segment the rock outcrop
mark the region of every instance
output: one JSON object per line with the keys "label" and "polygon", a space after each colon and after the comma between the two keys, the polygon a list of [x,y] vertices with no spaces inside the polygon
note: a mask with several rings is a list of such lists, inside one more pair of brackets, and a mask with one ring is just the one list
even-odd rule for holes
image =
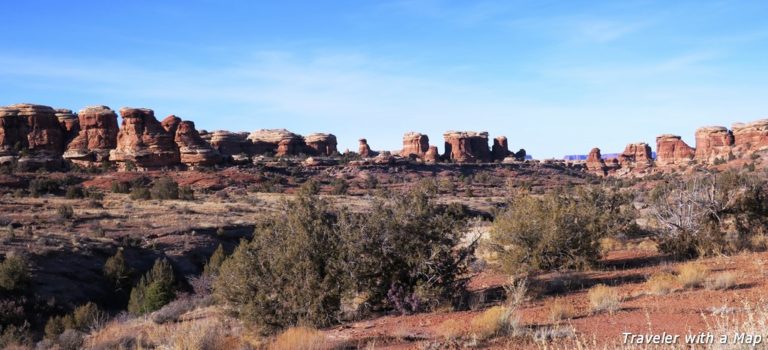
{"label": "rock outcrop", "polygon": [[78,116],[68,109],[57,109],[55,115],[63,131],[64,139],[64,146],[68,145],[79,133],[80,128],[79,123]]}
{"label": "rock outcrop", "polygon": [[359,139],[359,145],[358,152],[361,157],[366,158],[370,158],[374,157],[378,155],[378,152],[372,151],[365,138],[361,138],[363,139]]}
{"label": "rock outcrop", "polygon": [[634,143],[632,144],[628,144],[623,152],[619,156],[618,160],[622,168],[639,169],[645,169],[651,167],[653,164],[653,160],[651,147],[645,143]]}
{"label": "rock outcrop", "polygon": [[768,149],[768,118],[748,123],[734,123],[732,126],[732,131],[735,149],[737,156],[746,153],[760,151]]}
{"label": "rock outcrop", "polygon": [[437,163],[439,160],[440,156],[438,150],[436,146],[430,146],[425,154],[423,158],[426,163]]}
{"label": "rock outcrop", "polygon": [[680,136],[675,135],[665,134],[666,135],[661,135],[656,138],[657,148],[656,150],[657,154],[655,164],[659,166],[676,165],[689,164],[695,159],[696,150],[684,142]]}
{"label": "rock outcrop", "polygon": [[724,127],[720,126],[711,126],[697,129],[695,134],[696,142],[696,149],[695,156],[696,160],[706,163],[713,163],[717,159],[729,160],[734,142],[734,137],[731,131]]}
{"label": "rock outcrop", "polygon": [[311,155],[327,156],[338,155],[337,146],[337,140],[334,134],[314,133],[303,137],[307,148],[307,153]]}
{"label": "rock outcrop", "polygon": [[18,108],[8,107],[0,107],[0,156],[4,157],[11,157],[3,160],[3,162],[12,162],[21,150],[28,148],[28,142],[27,135],[29,132],[29,127],[25,118],[20,117]]}
{"label": "rock outcrop", "polygon": [[110,152],[110,160],[117,162],[120,169],[125,169],[129,163],[133,163],[138,169],[155,169],[178,165],[180,161],[179,151],[174,140],[174,135],[169,134],[155,117],[152,109],[123,107],[120,111],[123,121],[117,137],[117,147]]}
{"label": "rock outcrop", "polygon": [[263,129],[252,132],[247,138],[253,145],[253,152],[256,154],[272,154],[279,157],[302,154],[300,153],[306,153],[306,145],[303,137],[297,134],[291,132],[285,129]]}
{"label": "rock outcrop", "polygon": [[512,154],[508,148],[508,139],[504,136],[499,136],[494,139],[492,149],[493,159],[499,161],[503,160]]}
{"label": "rock outcrop", "polygon": [[488,144],[488,132],[478,132],[466,131],[462,132],[456,131],[449,131],[444,134],[445,146],[445,153],[443,157],[448,160],[460,163],[469,162],[488,162],[492,159],[490,150]]}
{"label": "rock outcrop", "polygon": [[602,156],[600,148],[593,148],[590,152],[585,163],[587,170],[591,173],[601,176],[607,176],[607,168]]}
{"label": "rock outcrop", "polygon": [[52,107],[30,104],[17,104],[0,108],[0,158],[0,163],[7,164],[16,160],[19,168],[23,170],[34,170],[42,167],[53,170],[61,166],[61,157],[64,147],[64,134],[56,116],[56,112]]}
{"label": "rock outcrop", "polygon": [[221,162],[222,158],[219,152],[201,138],[192,121],[180,121],[175,128],[175,136],[174,140],[179,149],[181,163],[190,166],[212,166]]}
{"label": "rock outcrop", "polygon": [[110,151],[116,147],[118,130],[117,119],[116,113],[108,107],[104,106],[93,106],[82,109],[78,114],[78,122],[80,130],[78,134],[68,145],[63,157],[78,165],[87,166],[99,165],[104,161],[108,161]]}
{"label": "rock outcrop", "polygon": [[182,121],[182,119],[174,115],[169,115],[161,121],[161,124],[164,130],[171,135],[175,135],[178,127],[179,125]]}
{"label": "rock outcrop", "polygon": [[223,130],[218,130],[209,134],[210,136],[210,144],[219,154],[228,159],[238,163],[249,161],[252,153],[252,143],[247,140],[248,134],[246,133],[235,133]]}
{"label": "rock outcrop", "polygon": [[429,140],[428,136],[417,132],[409,132],[404,134],[403,139],[403,148],[400,153],[400,156],[407,158],[423,158],[429,148]]}

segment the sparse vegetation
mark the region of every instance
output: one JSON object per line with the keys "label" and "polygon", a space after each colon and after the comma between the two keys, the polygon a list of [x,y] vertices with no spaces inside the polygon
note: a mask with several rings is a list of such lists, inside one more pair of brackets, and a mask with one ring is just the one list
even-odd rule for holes
{"label": "sparse vegetation", "polygon": [[591,311],[595,313],[606,312],[612,314],[620,309],[620,300],[617,290],[602,284],[600,284],[591,288],[588,293],[588,297],[590,304]]}
{"label": "sparse vegetation", "polygon": [[737,275],[732,272],[723,272],[714,276],[711,280],[707,282],[707,288],[713,290],[727,290],[733,288],[737,283]]}
{"label": "sparse vegetation", "polygon": [[513,309],[502,306],[496,306],[487,310],[473,318],[470,324],[471,333],[479,339],[488,339],[492,337],[497,336],[509,330],[512,326],[513,316],[512,318]]}
{"label": "sparse vegetation", "polygon": [[565,301],[561,299],[557,299],[550,305],[550,310],[549,317],[552,322],[558,322],[564,320],[570,319],[574,317],[576,312],[573,306]]}
{"label": "sparse vegetation", "polygon": [[706,267],[698,263],[693,262],[680,266],[677,277],[678,283],[680,283],[683,288],[694,288],[702,286],[706,280],[709,272]]}
{"label": "sparse vegetation", "polygon": [[175,279],[172,267],[168,261],[164,259],[158,259],[150,271],[145,274],[131,292],[128,307],[128,311],[134,314],[143,314],[157,310],[174,299]]}
{"label": "sparse vegetation", "polygon": [[274,342],[269,347],[270,350],[292,350],[296,349],[319,350],[327,350],[332,349],[332,344],[323,334],[316,330],[305,327],[297,327],[288,329],[275,338]]}
{"label": "sparse vegetation", "polygon": [[29,281],[30,277],[27,260],[19,256],[7,256],[0,264],[0,292],[17,293],[23,291],[26,287]]}
{"label": "sparse vegetation", "polygon": [[516,194],[511,198],[509,208],[497,217],[491,232],[491,247],[499,257],[499,263],[504,270],[510,272],[526,271],[532,269],[552,270],[563,269],[583,269],[594,265],[600,257],[600,239],[632,228],[632,217],[626,205],[628,197],[596,187],[576,193],[567,193],[561,192],[546,194],[540,197],[523,194]]}
{"label": "sparse vegetation", "polygon": [[677,284],[677,280],[675,276],[669,273],[657,273],[652,276],[647,280],[645,284],[647,292],[653,295],[666,295],[673,291]]}

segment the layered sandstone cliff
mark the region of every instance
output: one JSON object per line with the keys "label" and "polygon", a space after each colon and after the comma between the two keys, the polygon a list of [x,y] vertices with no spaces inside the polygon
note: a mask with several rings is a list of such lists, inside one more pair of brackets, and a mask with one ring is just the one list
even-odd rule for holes
{"label": "layered sandstone cliff", "polygon": [[656,140],[657,146],[656,165],[660,166],[675,165],[683,165],[691,163],[694,159],[696,154],[696,150],[683,141],[681,137],[676,135],[665,134],[657,137]]}
{"label": "layered sandstone cliff", "polygon": [[444,134],[445,148],[444,158],[451,161],[460,163],[471,162],[488,162],[492,160],[491,152],[488,145],[488,132],[460,131],[449,131]]}
{"label": "layered sandstone cliff", "polygon": [[174,166],[180,163],[179,151],[173,137],[154,116],[154,111],[150,109],[124,107],[119,111],[122,118],[122,124],[118,134],[116,148],[110,152],[110,160],[116,162],[120,168],[124,168],[131,163],[140,169],[155,169]]}
{"label": "layered sandstone cliff", "polygon": [[116,113],[108,107],[104,106],[93,106],[82,109],[78,114],[79,133],[68,145],[64,153],[63,158],[77,164],[87,166],[98,165],[102,162],[109,160],[109,152],[117,146],[117,135],[119,131]]}

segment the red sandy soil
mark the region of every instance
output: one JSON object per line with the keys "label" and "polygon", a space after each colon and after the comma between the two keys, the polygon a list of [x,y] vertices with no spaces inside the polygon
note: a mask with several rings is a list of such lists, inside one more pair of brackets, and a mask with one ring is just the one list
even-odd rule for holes
{"label": "red sandy soil", "polygon": [[[713,329],[717,322],[713,309],[725,307],[740,309],[766,304],[766,275],[768,271],[768,253],[754,253],[708,259],[700,261],[710,269],[710,277],[722,272],[732,272],[738,275],[735,288],[723,291],[709,290],[702,288],[675,291],[665,296],[646,295],[644,284],[648,277],[657,272],[675,272],[682,263],[670,262],[653,253],[623,250],[610,253],[603,261],[601,267],[594,271],[570,274],[556,273],[537,276],[530,289],[545,291],[519,307],[520,324],[530,329],[556,326],[550,319],[550,308],[554,300],[558,299],[574,308],[576,316],[571,320],[559,322],[561,326],[574,328],[578,339],[589,348],[621,345],[623,331],[639,334],[664,332],[683,335]],[[330,338],[354,344],[365,344],[376,338],[376,349],[419,349],[443,340],[438,334],[439,325],[446,320],[457,319],[468,327],[473,317],[494,304],[489,303],[476,311],[442,312],[402,316],[387,316],[334,328],[325,331]],[[600,283],[616,287],[623,300],[620,310],[614,314],[591,314],[587,294],[589,287]],[[484,272],[472,278],[469,288],[475,292],[500,289],[507,280],[505,275]],[[542,344],[536,344],[528,337],[516,339],[498,339],[491,341],[487,348],[541,348]],[[570,291],[557,291],[555,286],[564,279],[574,281]]]}

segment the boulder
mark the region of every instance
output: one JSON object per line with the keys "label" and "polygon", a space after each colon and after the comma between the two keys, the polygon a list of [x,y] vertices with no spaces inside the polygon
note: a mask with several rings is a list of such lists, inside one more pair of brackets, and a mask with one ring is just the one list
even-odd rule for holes
{"label": "boulder", "polygon": [[499,136],[494,139],[492,149],[493,159],[497,161],[501,161],[508,157],[511,153],[508,148],[508,139],[504,136]]}
{"label": "boulder", "polygon": [[155,117],[152,109],[123,107],[119,110],[122,117],[122,124],[117,137],[117,147],[110,152],[110,160],[118,163],[119,168],[126,169],[128,162],[133,163],[137,169],[156,169],[178,165],[180,161],[179,151],[174,140],[174,135],[169,134]]}
{"label": "boulder", "polygon": [[181,163],[190,166],[212,166],[221,162],[222,158],[219,152],[201,138],[192,121],[180,121],[175,128],[175,136],[174,140],[179,150]]}
{"label": "boulder", "polygon": [[359,141],[359,147],[358,152],[360,156],[364,158],[369,158],[374,157],[379,154],[377,153],[379,152],[372,151],[368,144],[366,139],[362,137]]}
{"label": "boulder", "polygon": [[422,158],[429,149],[429,140],[428,136],[417,132],[409,132],[404,134],[403,139],[403,148],[400,153],[400,156],[407,158],[414,157],[418,158]]}
{"label": "boulder", "polygon": [[307,153],[312,155],[329,156],[336,155],[338,154],[337,147],[337,139],[333,134],[313,133],[304,137],[304,141],[307,147]]}
{"label": "boulder", "polygon": [[644,169],[653,165],[653,161],[651,147],[645,143],[633,143],[626,146],[624,151],[620,154],[618,159],[622,168],[639,169]]}
{"label": "boulder", "polygon": [[79,165],[88,166],[99,165],[101,162],[109,160],[109,152],[116,147],[118,130],[116,113],[108,107],[104,106],[93,106],[82,109],[78,114],[79,134],[68,144],[63,157]]}
{"label": "boulder", "polygon": [[445,153],[443,157],[452,161],[461,163],[468,162],[488,162],[492,160],[491,152],[488,145],[488,132],[458,131],[449,131],[444,134],[445,146]]}
{"label": "boulder", "polygon": [[697,129],[695,134],[696,144],[695,159],[701,162],[712,163],[717,159],[729,159],[734,143],[734,137],[731,131],[724,127],[720,126],[711,126]]}
{"label": "boulder", "polygon": [[[251,133],[247,138],[252,144],[254,154],[265,154],[270,153],[279,157],[297,155],[307,152],[307,147],[302,136],[291,132],[285,129],[261,129]],[[335,151],[335,143],[334,148]]]}
{"label": "boulder", "polygon": [[656,138],[657,148],[657,155],[656,164],[660,166],[672,165],[689,164],[695,157],[696,150],[683,141],[680,136],[676,135],[664,134],[666,135],[661,135]]}

